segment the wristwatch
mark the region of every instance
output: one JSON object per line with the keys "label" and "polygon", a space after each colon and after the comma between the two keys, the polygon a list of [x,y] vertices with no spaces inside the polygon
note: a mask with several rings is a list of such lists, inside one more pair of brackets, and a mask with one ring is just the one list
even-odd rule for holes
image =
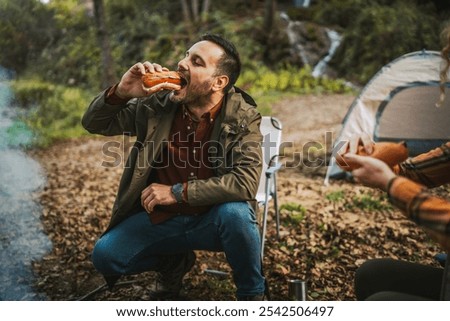
{"label": "wristwatch", "polygon": [[175,198],[178,203],[182,203],[183,201],[183,191],[184,189],[183,184],[179,183],[177,183],[171,187],[171,190]]}

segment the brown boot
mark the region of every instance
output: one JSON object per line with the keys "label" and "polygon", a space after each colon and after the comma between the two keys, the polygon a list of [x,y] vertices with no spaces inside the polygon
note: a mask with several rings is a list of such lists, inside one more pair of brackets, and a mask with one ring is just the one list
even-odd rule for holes
{"label": "brown boot", "polygon": [[191,251],[178,255],[174,255],[161,257],[161,262],[160,266],[157,270],[157,274],[154,287],[149,293],[151,300],[172,300],[178,298],[182,285],[182,281],[184,277],[191,269],[195,263],[196,256],[193,251]]}

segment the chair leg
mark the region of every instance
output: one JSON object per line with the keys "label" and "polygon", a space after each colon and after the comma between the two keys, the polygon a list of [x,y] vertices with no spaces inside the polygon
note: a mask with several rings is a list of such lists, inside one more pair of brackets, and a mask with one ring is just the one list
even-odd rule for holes
{"label": "chair leg", "polygon": [[264,205],[263,222],[262,232],[261,239],[261,258],[265,257],[264,256],[264,251],[266,235],[267,227],[267,220],[268,206],[267,201]]}
{"label": "chair leg", "polygon": [[265,257],[264,256],[264,250],[266,234],[267,226],[268,203],[269,195],[268,190],[270,186],[270,178],[266,178],[266,184],[265,188],[266,192],[265,195],[264,208],[262,220],[261,242],[261,258]]}
{"label": "chair leg", "polygon": [[278,204],[277,193],[277,185],[276,174],[274,174],[273,177],[274,184],[274,188],[273,197],[275,210],[276,218],[277,237],[279,240],[280,238],[280,220]]}

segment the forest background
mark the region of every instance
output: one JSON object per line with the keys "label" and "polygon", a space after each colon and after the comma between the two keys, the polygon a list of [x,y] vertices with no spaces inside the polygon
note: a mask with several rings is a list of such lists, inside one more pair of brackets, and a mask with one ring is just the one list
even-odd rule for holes
{"label": "forest background", "polygon": [[[31,128],[36,135],[35,145],[47,146],[57,139],[80,136],[86,134],[80,125],[80,117],[94,94],[112,84],[135,62],[147,60],[173,68],[191,43],[205,32],[220,33],[234,42],[240,50],[244,68],[238,85],[247,90],[255,97],[263,114],[270,114],[270,104],[288,94],[339,93],[354,90],[367,82],[381,66],[406,53],[423,49],[439,50],[441,44],[439,32],[450,17],[450,2],[443,0],[315,0],[306,8],[294,6],[300,1],[264,0],[233,0],[225,1],[193,0],[166,1],[144,0],[0,0],[0,62],[3,78],[14,79],[15,103],[24,109],[23,121],[9,130],[20,132],[24,126]],[[343,40],[329,64],[334,72],[332,77],[311,77],[311,66],[306,65],[293,54],[286,31],[286,26],[280,17],[280,11],[286,12],[291,20],[306,22],[307,40],[321,46],[317,31],[318,26],[334,29],[342,35]]]}

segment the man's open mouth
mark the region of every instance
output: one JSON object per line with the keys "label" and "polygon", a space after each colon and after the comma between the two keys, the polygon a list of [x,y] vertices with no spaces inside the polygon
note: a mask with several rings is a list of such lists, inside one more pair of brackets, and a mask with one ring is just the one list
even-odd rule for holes
{"label": "man's open mouth", "polygon": [[185,76],[180,73],[179,73],[180,75],[181,81],[180,85],[182,89],[183,88],[188,84],[187,78],[186,80]]}

